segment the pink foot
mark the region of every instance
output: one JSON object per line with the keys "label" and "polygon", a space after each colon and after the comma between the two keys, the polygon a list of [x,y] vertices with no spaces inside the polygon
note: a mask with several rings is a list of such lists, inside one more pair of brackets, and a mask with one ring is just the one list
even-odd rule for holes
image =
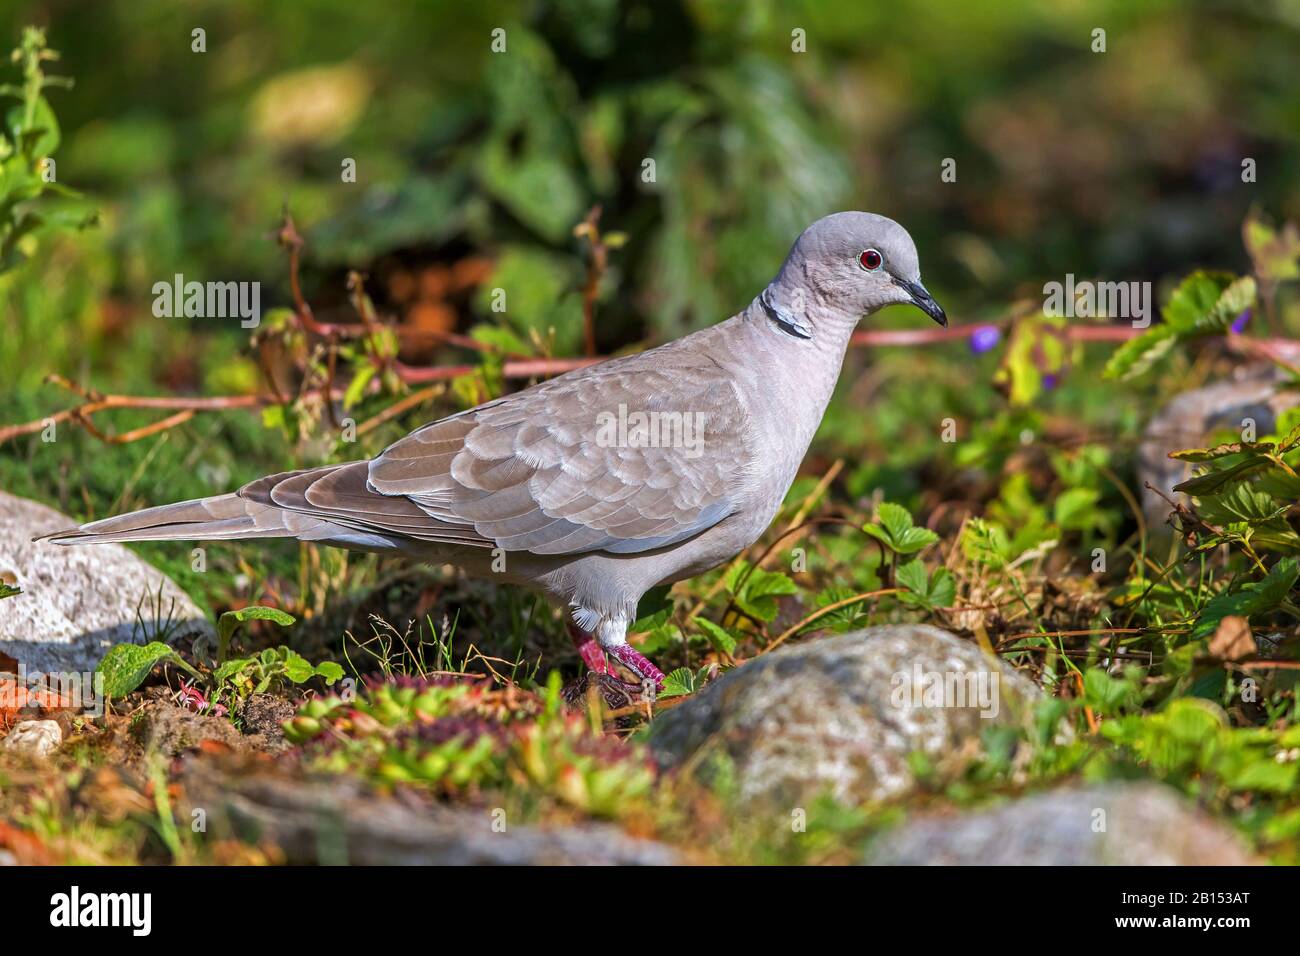
{"label": "pink foot", "polygon": [[598,643],[592,635],[580,629],[574,623],[568,622],[568,631],[581,658],[590,671],[597,674],[612,674],[612,669]]}
{"label": "pink foot", "polygon": [[627,644],[618,644],[609,651],[619,662],[643,679],[652,680],[657,688],[663,685],[666,676],[655,665],[631,646]]}

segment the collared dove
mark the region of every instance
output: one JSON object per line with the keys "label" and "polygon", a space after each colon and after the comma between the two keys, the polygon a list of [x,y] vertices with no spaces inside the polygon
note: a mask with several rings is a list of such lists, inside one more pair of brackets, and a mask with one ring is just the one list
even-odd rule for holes
{"label": "collared dove", "polygon": [[837,380],[851,334],[859,318],[892,303],[912,303],[945,326],[945,313],[921,284],[916,249],[907,231],[889,218],[862,212],[843,212],[818,220],[798,237],[775,279],[746,308],[729,319],[651,350],[586,367],[421,427],[372,459],[266,476],[233,493],[145,509],[47,536],[59,544],[157,540],[200,540],[286,537],[458,565],[470,573],[534,587],[567,610],[570,630],[584,663],[596,673],[613,674],[607,653],[643,681],[662,684],[664,674],[625,640],[641,597],[653,587],[694,576],[727,561],[756,541],[776,515],[818,426]]}

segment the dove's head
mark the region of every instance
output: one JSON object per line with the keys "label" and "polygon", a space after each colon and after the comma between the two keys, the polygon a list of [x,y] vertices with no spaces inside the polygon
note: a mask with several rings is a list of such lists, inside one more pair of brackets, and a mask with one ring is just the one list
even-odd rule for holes
{"label": "dove's head", "polygon": [[841,212],[818,220],[805,230],[794,244],[776,280],[762,296],[763,304],[795,329],[795,334],[810,331],[809,307],[819,307],[858,318],[891,304],[914,304],[941,325],[947,326],[946,314],[922,284],[916,248],[907,230],[889,218],[865,212]]}

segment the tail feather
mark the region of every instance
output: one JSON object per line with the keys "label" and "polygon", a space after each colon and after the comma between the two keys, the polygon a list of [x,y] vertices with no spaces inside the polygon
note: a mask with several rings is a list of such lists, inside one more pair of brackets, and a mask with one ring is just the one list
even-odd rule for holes
{"label": "tail feather", "polygon": [[[435,545],[489,547],[493,544],[466,525],[448,523],[428,514],[407,498],[374,493],[366,484],[364,462],[275,474],[243,486],[238,492],[153,507],[37,537],[61,545],[170,540],[194,541],[285,537],[324,543],[356,550],[408,551],[413,547]],[[319,504],[307,495],[319,483],[326,489]],[[351,483],[325,481],[333,476],[349,479]]]}
{"label": "tail feather", "polygon": [[289,536],[293,534],[286,526],[283,512],[278,508],[243,498],[235,493],[154,507],[89,523],[76,528],[50,533],[37,539],[59,544],[75,544],[154,540],[210,540]]}

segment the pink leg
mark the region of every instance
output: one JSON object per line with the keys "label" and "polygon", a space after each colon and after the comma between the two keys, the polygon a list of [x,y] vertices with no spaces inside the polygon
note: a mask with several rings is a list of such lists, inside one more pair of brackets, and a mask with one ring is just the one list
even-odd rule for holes
{"label": "pink leg", "polygon": [[612,674],[612,669],[594,636],[580,629],[576,624],[569,622],[567,626],[570,635],[581,658],[590,671],[597,674]]}
{"label": "pink leg", "polygon": [[630,645],[624,643],[615,646],[609,651],[618,661],[643,679],[653,680],[657,689],[662,686],[666,676],[651,662]]}

